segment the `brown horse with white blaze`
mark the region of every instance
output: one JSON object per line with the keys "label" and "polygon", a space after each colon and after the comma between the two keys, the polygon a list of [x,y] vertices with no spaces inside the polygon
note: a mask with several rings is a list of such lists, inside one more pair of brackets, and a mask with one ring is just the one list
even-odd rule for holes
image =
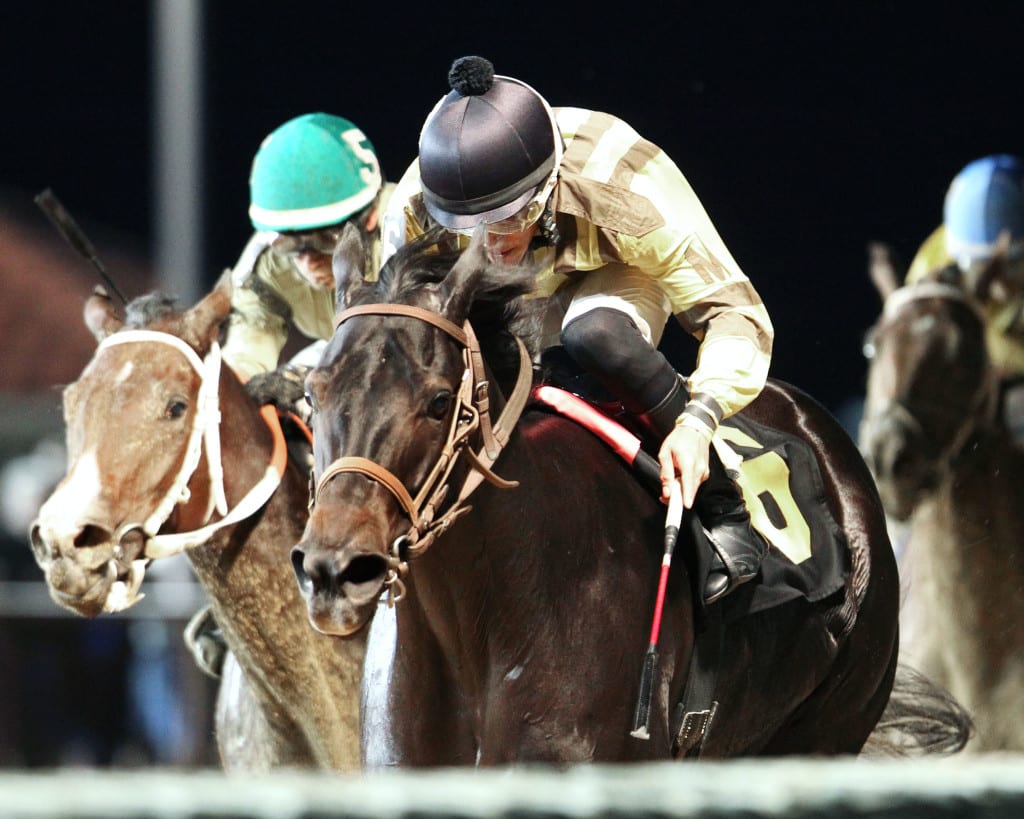
{"label": "brown horse with white blaze", "polygon": [[[459,257],[432,251],[430,237],[397,252],[374,283],[363,282],[356,236],[348,234],[334,257],[340,311],[337,329],[306,385],[314,408],[315,506],[292,559],[313,625],[328,634],[353,634],[363,627],[383,589],[398,599],[394,664],[364,710],[364,758],[368,764],[433,765],[669,759],[674,745],[673,707],[682,697],[698,628],[688,560],[676,559],[668,585],[649,742],[631,737],[636,691],[661,561],[664,508],[601,440],[568,419],[528,405],[522,413],[522,352],[501,309],[531,287],[532,271],[490,265],[479,240]],[[809,443],[820,469],[825,503],[849,542],[851,567],[844,585],[821,600],[796,599],[726,623],[716,680],[717,711],[702,747],[703,756],[858,753],[884,711],[896,671],[898,580],[882,508],[863,459],[840,425],[810,397],[774,380],[746,412]]]}
{"label": "brown horse with white blaze", "polygon": [[226,276],[214,291],[189,310],[180,313],[158,294],[133,301],[122,319],[106,295],[98,292],[86,302],[85,319],[100,345],[76,382],[64,389],[64,406],[69,463],[67,474],[41,508],[30,533],[34,553],[56,603],[88,617],[129,607],[138,599],[147,566],[153,560],[184,551],[208,597],[229,649],[217,705],[217,739],[223,765],[229,769],[262,770],[285,765],[350,770],[358,766],[358,682],[362,675],[363,641],[338,641],[311,631],[289,567],[288,550],[301,534],[307,518],[308,464],[290,459],[276,410],[257,406],[233,372],[220,364],[218,334],[230,308],[230,283]]}

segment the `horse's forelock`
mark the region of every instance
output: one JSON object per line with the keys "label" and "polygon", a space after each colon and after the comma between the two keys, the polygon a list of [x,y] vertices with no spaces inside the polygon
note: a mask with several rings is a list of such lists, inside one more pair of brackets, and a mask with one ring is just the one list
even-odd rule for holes
{"label": "horse's forelock", "polygon": [[465,251],[443,247],[443,234],[434,231],[403,247],[390,258],[381,271],[376,287],[360,295],[359,303],[381,302],[424,305],[424,293],[436,297],[443,288],[460,287],[467,289],[461,294],[458,315],[445,313],[448,319],[459,325],[468,318],[486,350],[490,364],[500,370],[511,368],[513,376],[518,365],[518,350],[512,336],[520,337],[532,352],[539,334],[540,324],[538,309],[543,305],[538,301],[525,301],[520,297],[532,291],[537,270],[527,265],[516,266],[487,262],[475,268],[457,284],[448,279]]}
{"label": "horse's forelock", "polygon": [[[443,245],[443,233],[432,231],[400,249],[392,256],[381,270],[375,297],[388,302],[405,302],[427,285],[446,283],[456,264],[466,251],[449,249]],[[481,302],[508,303],[532,289],[536,270],[528,265],[514,266],[491,261],[473,270],[472,280],[469,284],[471,291],[465,301],[469,308]],[[462,320],[466,316],[449,316],[454,320]]]}
{"label": "horse's forelock", "polygon": [[177,311],[175,298],[164,293],[158,291],[135,298],[126,307],[125,327],[139,328],[147,326],[153,322],[175,315]]}
{"label": "horse's forelock", "polygon": [[442,282],[447,276],[458,257],[458,253],[442,252],[429,252],[426,245],[415,244],[406,247],[396,253],[381,270],[376,291],[365,295],[362,300],[376,299],[388,303],[407,303],[413,301],[413,297],[425,287]]}

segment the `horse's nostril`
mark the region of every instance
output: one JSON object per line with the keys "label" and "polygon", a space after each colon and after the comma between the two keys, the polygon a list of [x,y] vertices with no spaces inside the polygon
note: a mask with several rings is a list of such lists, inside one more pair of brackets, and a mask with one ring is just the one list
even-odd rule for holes
{"label": "horse's nostril", "polygon": [[300,590],[305,595],[312,593],[312,579],[304,568],[305,553],[297,546],[292,549],[291,556],[291,562]]}
{"label": "horse's nostril", "polygon": [[32,550],[37,562],[43,561],[49,559],[50,551],[41,533],[41,526],[37,523],[33,523],[29,532],[29,539]]}
{"label": "horse's nostril", "polygon": [[79,548],[93,547],[104,544],[109,543],[111,538],[111,533],[101,527],[90,525],[85,525],[74,540],[74,547]]}
{"label": "horse's nostril", "polygon": [[141,528],[136,527],[129,530],[122,535],[120,541],[117,545],[120,549],[120,553],[119,557],[124,561],[129,562],[138,559],[143,553],[146,540],[145,536]]}
{"label": "horse's nostril", "polygon": [[343,582],[357,585],[377,580],[385,573],[387,564],[381,557],[368,555],[357,557],[351,560],[343,573],[342,578]]}
{"label": "horse's nostril", "polygon": [[898,479],[907,479],[919,475],[921,471],[920,460],[915,453],[906,447],[901,447],[894,452],[892,456],[890,469],[893,476]]}

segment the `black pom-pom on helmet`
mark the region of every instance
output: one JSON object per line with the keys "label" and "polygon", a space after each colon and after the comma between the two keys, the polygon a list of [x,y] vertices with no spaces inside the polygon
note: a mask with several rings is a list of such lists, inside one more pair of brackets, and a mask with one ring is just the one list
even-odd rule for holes
{"label": "black pom-pom on helmet", "polygon": [[472,56],[456,59],[448,74],[451,91],[438,103],[423,127],[419,143],[419,168],[425,206],[440,225],[457,230],[469,229],[482,222],[493,223],[509,217],[523,208],[554,172],[559,153],[556,149],[556,131],[548,105],[534,89],[515,79],[494,74],[492,63],[482,57]]}

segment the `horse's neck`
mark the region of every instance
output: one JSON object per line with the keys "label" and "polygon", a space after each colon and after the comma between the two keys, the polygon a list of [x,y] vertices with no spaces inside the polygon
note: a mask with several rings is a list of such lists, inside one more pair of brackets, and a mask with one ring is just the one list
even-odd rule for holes
{"label": "horse's neck", "polygon": [[[1004,477],[1003,473],[1008,469],[1017,472],[1014,464],[1021,461],[1024,453],[1013,440],[1009,432],[1000,419],[978,417],[966,432],[963,442],[948,458],[948,470],[949,480],[955,483],[960,483],[967,477],[976,476],[980,478],[990,474],[995,483],[1000,483]],[[982,484],[989,482],[983,479]]]}
{"label": "horse's neck", "polygon": [[[621,465],[603,442],[568,419],[545,412],[525,412],[493,468],[498,477],[520,481],[516,488],[502,489],[484,482],[470,498],[471,511],[410,565],[409,606],[420,609],[421,627],[430,631],[454,667],[460,665],[452,657],[478,660],[479,633],[501,642],[504,636],[538,632],[551,626],[549,608],[552,575],[572,586],[582,566],[589,572],[616,550],[603,550],[598,541],[614,538],[607,530],[594,531],[594,519],[616,519],[623,548],[637,548],[635,539],[658,514],[659,504]],[[601,497],[596,486],[618,488]],[[603,506],[602,515],[595,514],[595,503]]]}
{"label": "horse's neck", "polygon": [[[300,537],[305,521],[305,483],[297,468],[290,462],[279,485],[264,507],[251,517],[220,529],[207,543],[189,550],[188,554],[198,577],[211,597],[230,619],[251,620],[264,616],[258,605],[259,601],[282,600],[295,593],[295,583],[289,561],[289,549]],[[222,376],[220,395],[220,453],[228,509],[233,508],[265,474],[271,458],[274,437],[260,414],[259,409],[231,373]],[[239,606],[241,599],[253,601],[253,606]]]}
{"label": "horse's neck", "polygon": [[[324,767],[352,769],[358,766],[358,693],[366,637],[356,637],[340,652],[332,639],[316,633],[309,625],[290,564],[289,550],[300,538],[306,520],[307,484],[303,469],[290,462],[277,489],[262,510],[249,519],[222,529],[207,543],[187,552],[193,569],[211,601],[218,622],[259,703],[279,731],[297,730],[306,738],[313,763]],[[221,453],[228,506],[233,507],[266,472],[273,448],[273,436],[242,386],[231,377],[221,390]]]}
{"label": "horse's neck", "polygon": [[[1001,544],[1005,533],[1024,529],[1024,505],[1016,501],[1024,484],[1024,452],[999,421],[978,423],[963,446],[947,461],[947,468],[939,487],[915,515],[917,528],[928,533],[928,538],[937,537],[950,545],[950,552],[939,559],[972,562],[976,556],[968,545],[986,543]],[[933,548],[942,552],[941,544]],[[1016,542],[1016,534],[1011,539]]]}
{"label": "horse's neck", "polygon": [[260,413],[260,408],[247,394],[244,387],[231,372],[222,372],[220,384],[220,455],[223,467],[226,494],[229,506],[233,506],[261,478],[270,462],[274,444],[273,435]]}

